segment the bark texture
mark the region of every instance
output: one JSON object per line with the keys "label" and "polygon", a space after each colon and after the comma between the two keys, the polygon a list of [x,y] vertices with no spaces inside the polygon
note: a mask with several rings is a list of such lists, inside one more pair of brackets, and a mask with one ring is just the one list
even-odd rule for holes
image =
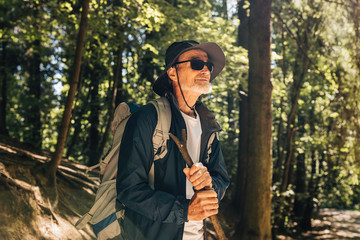
{"label": "bark texture", "polygon": [[245,199],[244,214],[244,225],[241,234],[241,239],[252,240],[271,239],[271,191],[272,169],[272,144],[271,140],[272,136],[272,119],[271,98],[272,90],[270,60],[270,36],[271,0],[255,0],[250,2],[249,35],[249,131],[248,162]]}

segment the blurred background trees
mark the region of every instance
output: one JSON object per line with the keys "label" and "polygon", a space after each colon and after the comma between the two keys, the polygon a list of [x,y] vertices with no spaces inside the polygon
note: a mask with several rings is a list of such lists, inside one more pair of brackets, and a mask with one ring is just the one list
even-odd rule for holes
{"label": "blurred background trees", "polygon": [[319,207],[352,208],[359,209],[359,148],[360,144],[359,127],[359,80],[360,74],[356,61],[359,55],[358,42],[360,1],[287,1],[273,1],[273,59],[274,63],[273,74],[274,87],[273,98],[274,111],[273,134],[273,156],[274,164],[273,187],[273,227],[276,232],[285,230],[295,226],[302,231],[311,229],[311,218]]}
{"label": "blurred background trees", "polygon": [[[272,152],[273,168],[272,228],[274,233],[286,232],[293,228],[303,231],[311,228],[311,219],[318,207],[330,207],[359,209],[360,137],[360,1],[272,0],[272,48],[273,120],[272,130],[273,138]],[[226,199],[234,205],[241,216],[245,190],[247,166],[242,160],[246,154],[246,123],[247,119],[248,79],[248,23],[251,0],[206,0],[202,1],[180,0],[133,0],[99,1],[91,0],[90,4],[88,26],[78,87],[72,112],[72,118],[64,155],[73,161],[88,165],[98,164],[111,142],[110,125],[114,109],[122,100],[143,104],[156,97],[152,90],[151,85],[164,68],[164,57],[166,49],[172,42],[185,39],[193,39],[200,42],[215,41],[223,48],[227,59],[226,68],[214,81],[212,94],[201,98],[214,111],[223,129],[221,136],[223,152],[232,181]],[[44,149],[54,151],[69,84],[75,52],[76,37],[79,29],[81,1],[12,0],[1,3],[0,58],[0,133]]]}

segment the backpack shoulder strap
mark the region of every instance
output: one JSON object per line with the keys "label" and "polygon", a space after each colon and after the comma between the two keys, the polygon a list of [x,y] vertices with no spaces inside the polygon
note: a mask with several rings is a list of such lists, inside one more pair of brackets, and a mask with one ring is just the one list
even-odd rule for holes
{"label": "backpack shoulder strap", "polygon": [[210,155],[212,151],[211,146],[213,142],[215,139],[215,137],[218,141],[219,139],[219,132],[216,132],[212,133],[208,141],[207,146],[207,154],[205,162],[208,163],[209,163],[210,157]]}
{"label": "backpack shoulder strap", "polygon": [[[170,128],[171,122],[171,111],[170,106],[168,100],[164,97],[155,100],[150,102],[155,106],[157,112],[158,120],[153,136],[154,154],[154,160],[157,160],[165,156],[167,151],[166,146],[166,142],[169,138],[169,137],[168,133]],[[162,148],[160,152],[161,153],[158,153],[158,149]]]}
{"label": "backpack shoulder strap", "polygon": [[[154,159],[155,161],[164,157],[167,153],[167,147],[166,145],[169,138],[168,131],[169,133],[171,122],[171,110],[170,105],[168,101],[165,97],[162,97],[149,102],[153,104],[157,112],[158,120],[153,136]],[[150,170],[149,175],[149,184],[154,190],[154,163],[153,163]]]}

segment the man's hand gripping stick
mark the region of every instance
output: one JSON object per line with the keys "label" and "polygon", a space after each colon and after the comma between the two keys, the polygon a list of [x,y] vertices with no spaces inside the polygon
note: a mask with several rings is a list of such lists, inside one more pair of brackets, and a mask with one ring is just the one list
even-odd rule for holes
{"label": "man's hand gripping stick", "polygon": [[[193,164],[193,162],[187,150],[186,145],[186,137],[187,139],[186,130],[182,128],[181,141],[175,136],[171,133],[169,133],[169,135],[174,141],[178,147],[187,165],[191,168]],[[223,231],[219,221],[216,215],[211,215],[210,218],[212,222],[216,232],[220,240],[225,240],[227,239]]]}

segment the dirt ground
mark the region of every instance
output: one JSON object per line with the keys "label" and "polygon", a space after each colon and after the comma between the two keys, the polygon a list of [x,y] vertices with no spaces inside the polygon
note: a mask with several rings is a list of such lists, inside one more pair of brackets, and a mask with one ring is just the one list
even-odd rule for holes
{"label": "dirt ground", "polygon": [[[341,210],[331,209],[321,209],[318,219],[312,219],[313,230],[306,233],[301,237],[296,239],[312,240],[319,239],[333,240],[354,239],[360,239],[360,211]],[[294,240],[290,237],[280,237],[280,239],[285,240]]]}
{"label": "dirt ground", "polygon": [[31,170],[38,164],[40,165],[49,160],[50,153],[25,145],[14,140],[0,135],[0,240],[91,240],[96,238],[89,225],[82,230],[77,230],[74,225],[81,215],[90,209],[94,201],[96,188],[97,184],[86,175],[84,166],[70,162],[64,159],[59,167],[57,175],[58,203],[56,209],[51,201],[45,188],[39,186],[38,181]]}

